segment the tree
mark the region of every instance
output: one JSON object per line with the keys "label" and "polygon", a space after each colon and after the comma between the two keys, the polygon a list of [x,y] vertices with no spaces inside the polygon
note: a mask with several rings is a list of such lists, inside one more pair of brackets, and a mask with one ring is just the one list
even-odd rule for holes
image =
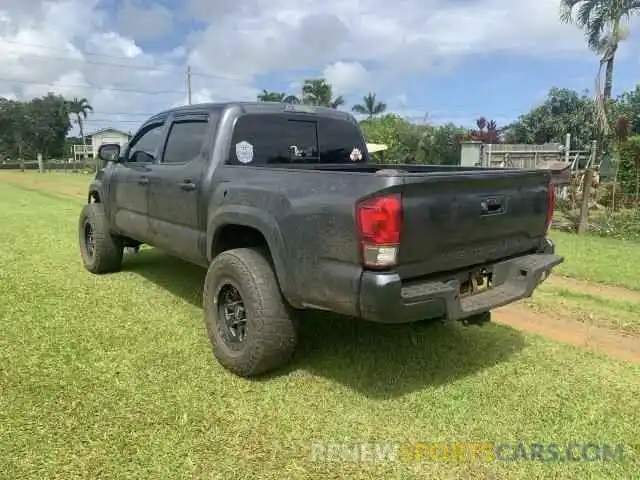
{"label": "tree", "polygon": [[629,120],[630,131],[634,134],[640,134],[640,83],[634,88],[636,89],[621,94],[618,98],[613,106],[614,113],[613,118],[617,120],[620,116],[624,116]]}
{"label": "tree", "polygon": [[303,96],[302,102],[309,105],[322,106],[336,109],[345,103],[344,98],[341,96],[333,97],[333,90],[331,85],[323,77],[318,79],[309,79],[305,80],[302,90]]}
{"label": "tree", "polygon": [[561,20],[566,23],[574,23],[584,31],[589,48],[601,56],[601,64],[605,64],[605,83],[603,93],[603,100],[605,104],[609,101],[611,97],[615,56],[620,42],[626,38],[626,33],[622,24],[624,20],[628,20],[631,16],[640,12],[640,0],[561,0]]}
{"label": "tree", "polygon": [[257,96],[257,100],[263,102],[276,102],[281,103],[296,104],[300,103],[299,99],[293,95],[289,95],[283,92],[270,92],[265,89]]}
{"label": "tree", "polygon": [[354,105],[352,109],[353,112],[365,115],[370,119],[385,112],[388,106],[385,103],[377,101],[375,93],[370,92],[365,96],[363,98],[363,103]]}
{"label": "tree", "polygon": [[[596,161],[600,162],[605,148],[604,144],[609,132],[609,123],[608,112],[612,93],[614,62],[619,43],[626,38],[627,34],[622,21],[628,21],[631,16],[640,12],[640,0],[561,0],[561,20],[566,23],[574,23],[581,28],[584,32],[589,48],[600,56],[600,64],[596,81],[596,117],[599,127]],[[601,81],[603,65],[605,69],[605,77],[604,88],[601,93]]]}
{"label": "tree", "polygon": [[598,132],[593,122],[595,105],[593,99],[584,94],[580,94],[570,89],[554,87],[550,89],[545,100],[528,112],[520,116],[517,121],[503,129],[505,136],[505,141],[509,143],[530,143],[541,144],[551,142],[558,142],[563,143],[567,133],[571,133],[572,143],[579,148],[588,148]]}
{"label": "tree", "polygon": [[385,153],[385,160],[391,163],[415,163],[420,161],[417,157],[421,138],[419,129],[413,124],[395,114],[386,114],[376,118],[364,120],[360,122],[366,141],[370,143],[379,143],[387,145],[387,150]]}
{"label": "tree", "polygon": [[81,138],[82,138],[84,147],[86,148],[86,141],[84,133],[83,123],[87,118],[89,113],[93,113],[93,107],[91,106],[86,98],[74,98],[73,100],[69,101],[67,105],[69,114],[75,117],[75,121],[79,128]]}
{"label": "tree", "polygon": [[2,145],[8,157],[15,158],[20,162],[21,170],[25,170],[24,159],[26,154],[36,152],[27,152],[29,145],[28,140],[33,138],[33,127],[34,121],[27,103],[16,101],[8,100],[2,102],[2,113],[0,123],[2,127]]}
{"label": "tree", "polygon": [[633,196],[636,202],[640,197],[640,135],[636,135],[628,138],[622,142],[619,148],[620,152],[620,160],[618,176],[621,192],[626,196]]}
{"label": "tree", "polygon": [[49,158],[50,156],[59,157],[65,153],[65,139],[71,127],[69,117],[68,102],[61,96],[50,93],[43,97],[31,100],[27,107],[30,111],[30,115],[33,120],[32,127],[32,133],[33,137],[32,144],[38,153],[42,153],[45,159]]}
{"label": "tree", "polygon": [[68,102],[61,96],[50,93],[45,96],[27,101],[16,101],[0,99],[0,155],[19,160],[23,170],[25,158],[35,158],[38,153],[42,153],[44,158],[61,155],[65,152],[66,136],[71,126],[69,118]]}
{"label": "tree", "polygon": [[497,144],[501,142],[501,137],[502,129],[498,128],[497,123],[493,120],[488,120],[484,117],[479,117],[476,121],[476,125],[478,129],[473,131],[468,135],[465,138],[476,141],[480,141],[486,144]]}
{"label": "tree", "polygon": [[460,142],[468,133],[467,129],[452,123],[449,123],[432,128],[423,135],[420,146],[426,163],[433,164],[456,165],[460,163]]}

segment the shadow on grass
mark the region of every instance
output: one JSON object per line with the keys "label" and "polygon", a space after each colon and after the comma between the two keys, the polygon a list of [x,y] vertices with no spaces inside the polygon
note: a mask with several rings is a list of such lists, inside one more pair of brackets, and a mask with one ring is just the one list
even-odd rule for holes
{"label": "shadow on grass", "polygon": [[[288,374],[301,375],[305,373],[333,380],[373,398],[391,398],[413,392],[428,386],[442,385],[468,376],[505,361],[526,346],[524,338],[517,330],[493,324],[482,327],[464,327],[457,323],[429,322],[399,325],[376,324],[322,312],[301,312],[300,317],[300,340],[297,352],[290,365],[263,380]],[[200,268],[152,249],[127,257],[124,270],[136,273],[171,293],[197,306],[202,306],[202,288],[206,271]]]}

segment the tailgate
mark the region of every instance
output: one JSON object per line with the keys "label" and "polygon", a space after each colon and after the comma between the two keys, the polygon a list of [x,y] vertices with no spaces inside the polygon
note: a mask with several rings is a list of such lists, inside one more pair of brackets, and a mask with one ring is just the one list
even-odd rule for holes
{"label": "tailgate", "polygon": [[490,262],[531,251],[537,248],[545,234],[549,183],[549,173],[542,170],[481,170],[475,171],[417,174],[406,175],[403,187],[403,218],[400,245],[398,270],[402,278],[410,278],[440,272],[445,272]]}

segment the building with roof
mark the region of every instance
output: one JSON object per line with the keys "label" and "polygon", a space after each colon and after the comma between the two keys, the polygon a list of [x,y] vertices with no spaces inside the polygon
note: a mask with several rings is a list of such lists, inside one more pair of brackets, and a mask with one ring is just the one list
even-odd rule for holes
{"label": "building with roof", "polygon": [[74,145],[73,150],[74,160],[78,161],[84,158],[90,159],[97,158],[97,153],[99,148],[102,144],[113,143],[121,144],[121,147],[128,143],[131,137],[131,134],[114,128],[104,128],[95,132],[85,135],[85,139],[86,145]]}

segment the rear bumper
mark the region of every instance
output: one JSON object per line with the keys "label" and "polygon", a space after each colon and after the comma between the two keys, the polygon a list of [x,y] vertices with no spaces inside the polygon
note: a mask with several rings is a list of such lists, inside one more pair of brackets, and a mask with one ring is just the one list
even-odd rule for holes
{"label": "rear bumper", "polygon": [[365,272],[362,277],[360,296],[360,317],[366,320],[382,323],[405,323],[434,318],[443,317],[453,320],[461,320],[531,296],[536,287],[547,277],[553,268],[563,262],[563,258],[554,254],[554,244],[547,240],[541,252],[503,261],[492,265],[494,289],[463,298],[459,298],[460,282],[456,279],[437,281],[412,282],[404,285],[396,273]]}

